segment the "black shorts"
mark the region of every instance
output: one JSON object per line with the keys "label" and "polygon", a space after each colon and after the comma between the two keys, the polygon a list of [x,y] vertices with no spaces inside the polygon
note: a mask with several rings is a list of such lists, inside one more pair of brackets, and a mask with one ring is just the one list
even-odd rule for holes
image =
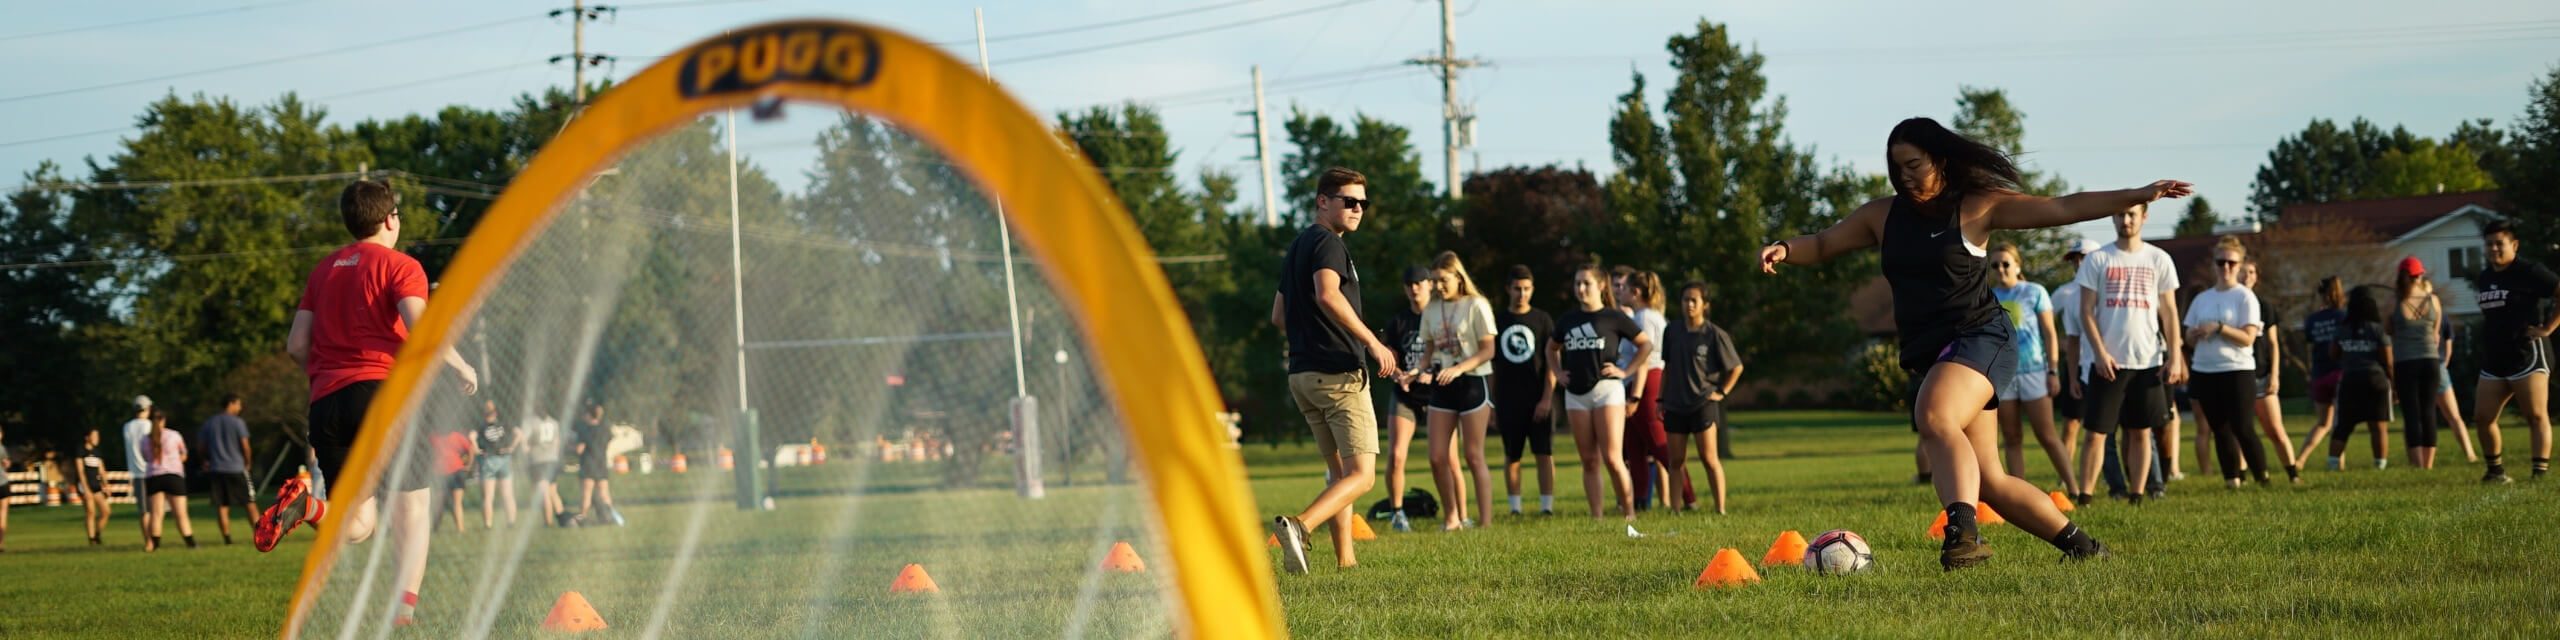
{"label": "black shorts", "polygon": [[2113,435],[2120,429],[2145,429],[2165,426],[2170,420],[2169,399],[2161,368],[2156,367],[2147,369],[2118,369],[2114,380],[2099,379],[2093,371],[2083,385],[2083,425],[2089,432],[2100,435]]}
{"label": "black shorts", "polygon": [[[321,477],[332,487],[353,486],[352,482],[341,478],[341,472],[356,442],[363,418],[381,384],[379,379],[352,383],[313,402],[309,410],[310,441],[320,466]],[[407,451],[397,451],[386,459],[386,463],[400,466],[397,473],[387,473],[382,469],[373,470],[386,480],[377,486],[396,492],[430,488],[439,475],[434,468],[434,455],[423,434],[413,433],[402,439]]]}
{"label": "black shorts", "polygon": [[1446,384],[1433,387],[1429,403],[1430,410],[1457,413],[1461,415],[1471,414],[1492,408],[1487,376],[1473,375],[1460,375]]}
{"label": "black shorts", "polygon": [[214,506],[222,507],[228,506],[250,508],[256,506],[250,501],[249,481],[247,473],[211,472],[210,477],[209,488]]}
{"label": "black shorts", "polygon": [[1525,394],[1504,394],[1504,401],[1495,403],[1494,422],[1502,437],[1506,464],[1521,461],[1524,452],[1540,456],[1552,456],[1553,406],[1547,419],[1539,420],[1535,414],[1539,401],[1533,399],[1537,395],[1533,392]]}
{"label": "black shorts", "polygon": [[148,477],[144,482],[145,498],[166,494],[182,498],[188,494],[186,482],[183,476],[175,474],[162,474]]}
{"label": "black shorts", "polygon": [[104,470],[93,467],[87,467],[84,472],[84,477],[88,489],[102,495],[107,493],[107,487],[104,481]]}
{"label": "black shorts", "polygon": [[[2083,399],[2073,397],[2069,390],[2072,386],[2081,384],[2074,377],[2086,369],[2074,365],[2071,373],[2061,375],[2064,387],[2053,389],[2053,407],[2057,416],[2064,420],[2081,420]],[[2085,384],[2081,386],[2085,396]]]}
{"label": "black shorts", "polygon": [[2378,368],[2344,372],[2338,386],[2334,423],[2342,430],[2346,425],[2364,423],[2389,423],[2392,417],[2391,408],[2392,391],[2390,379]]}
{"label": "black shorts", "polygon": [[1915,359],[1906,351],[1902,360],[1909,380],[1905,393],[1906,402],[1913,412],[1912,430],[1916,433],[1920,391],[1930,370],[1938,363],[1955,363],[1974,370],[1987,378],[1993,390],[1983,409],[1987,411],[1998,409],[2000,391],[2015,381],[2017,360],[2009,328],[2000,322],[1975,326],[1960,332],[1946,344],[1937,348],[1935,356],[1925,361]]}
{"label": "black shorts", "polygon": [[1434,389],[1432,385],[1417,380],[1396,390],[1394,398],[1397,405],[1412,413],[1414,418],[1418,421],[1424,418],[1423,414],[1427,412]]}
{"label": "black shorts", "polygon": [[1726,419],[1721,402],[1706,402],[1700,407],[1693,410],[1676,409],[1665,406],[1663,428],[1666,433],[1691,435],[1703,433],[1710,428],[1722,425]]}
{"label": "black shorts", "polygon": [[588,456],[581,459],[579,477],[583,480],[608,480],[611,473],[610,459],[602,456]]}
{"label": "black shorts", "polygon": [[2481,340],[2477,349],[2480,377],[2484,379],[2519,380],[2537,373],[2547,373],[2550,368],[2550,356],[2544,339],[2527,338],[2522,345],[2492,345],[2490,340]]}

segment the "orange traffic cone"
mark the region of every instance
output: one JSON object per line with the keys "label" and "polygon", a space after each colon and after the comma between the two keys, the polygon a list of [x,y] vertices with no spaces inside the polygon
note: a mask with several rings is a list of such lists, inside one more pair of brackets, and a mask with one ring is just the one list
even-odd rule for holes
{"label": "orange traffic cone", "polygon": [[1145,569],[1144,562],[1127,542],[1123,541],[1115,544],[1102,564],[1102,568],[1109,571],[1125,573],[1143,573]]}
{"label": "orange traffic cone", "polygon": [[733,470],[735,462],[733,451],[725,447],[718,449],[717,464],[721,470]]}
{"label": "orange traffic cone", "polygon": [[1944,530],[1947,525],[1948,519],[1946,512],[1942,510],[1928,527],[1927,532],[1928,536],[1935,539],[1943,539],[1945,536]]}
{"label": "orange traffic cone", "polygon": [[1787,530],[1777,538],[1760,562],[1762,566],[1783,565],[1800,565],[1808,547],[1807,541],[1796,530]]}
{"label": "orange traffic cone", "polygon": [[1352,519],[1351,538],[1356,541],[1367,541],[1376,539],[1378,534],[1366,523],[1366,519],[1355,515]]}
{"label": "orange traffic cone", "polygon": [[688,469],[688,461],[686,456],[680,453],[672,455],[670,462],[670,467],[673,472],[678,473],[685,473]]}
{"label": "orange traffic cone", "polygon": [[1978,524],[1987,525],[2005,524],[2007,522],[1999,514],[1985,503],[1977,502]]}
{"label": "orange traffic cone", "polygon": [[611,469],[614,474],[628,474],[630,471],[628,456],[616,456],[612,461]]}
{"label": "orange traffic cone", "polygon": [[920,565],[911,563],[905,566],[897,576],[890,587],[892,593],[931,593],[938,592],[938,587],[933,580]]}
{"label": "orange traffic cone", "polygon": [[2059,491],[2050,492],[2049,496],[2058,510],[2065,512],[2071,512],[2076,510],[2076,507],[2072,500],[2064,493]]}
{"label": "orange traffic cone", "polygon": [[567,591],[560,596],[541,626],[548,631],[573,633],[606,629],[608,625],[578,591]]}
{"label": "orange traffic cone", "polygon": [[1738,551],[1730,548],[1724,548],[1719,551],[1693,584],[1693,588],[1730,587],[1760,582],[1761,578]]}

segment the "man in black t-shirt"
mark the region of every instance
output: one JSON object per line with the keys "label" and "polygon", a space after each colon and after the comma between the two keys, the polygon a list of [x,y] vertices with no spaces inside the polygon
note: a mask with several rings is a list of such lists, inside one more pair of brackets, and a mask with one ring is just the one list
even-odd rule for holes
{"label": "man in black t-shirt", "polygon": [[2560,277],[2539,263],[2517,257],[2518,239],[2506,221],[2493,221],[2481,227],[2488,264],[2473,281],[2482,318],[2475,346],[2480,378],[2475,394],[2475,426],[2486,463],[2485,483],[2511,483],[2502,466],[2502,437],[2497,421],[2510,398],[2516,401],[2528,424],[2533,448],[2533,475],[2538,479],[2548,471],[2551,448],[2549,412],[2547,408],[2550,361],[2546,339],[2560,323],[2542,309],[2545,302],[2560,296]]}
{"label": "man in black t-shirt", "polygon": [[1541,514],[1552,514],[1555,467],[1552,451],[1554,376],[1541,352],[1553,333],[1553,321],[1548,314],[1529,305],[1534,291],[1533,275],[1525,264],[1510,267],[1506,305],[1495,313],[1497,356],[1493,361],[1495,422],[1501,434],[1506,458],[1505,476],[1512,515],[1522,514],[1521,465],[1524,446],[1536,459]]}
{"label": "man in black t-shirt", "polygon": [[1331,522],[1339,567],[1356,566],[1351,536],[1354,501],[1372,487],[1378,444],[1367,361],[1378,362],[1377,376],[1391,378],[1400,371],[1393,351],[1370,332],[1360,317],[1359,271],[1349,258],[1342,236],[1356,229],[1368,210],[1364,175],[1336,166],[1319,176],[1314,205],[1315,222],[1299,234],[1286,255],[1271,314],[1272,322],[1287,334],[1290,393],[1312,430],[1328,471],[1328,485],[1306,509],[1295,516],[1276,516],[1271,527],[1283,550],[1284,569],[1293,574],[1307,573],[1308,522]]}

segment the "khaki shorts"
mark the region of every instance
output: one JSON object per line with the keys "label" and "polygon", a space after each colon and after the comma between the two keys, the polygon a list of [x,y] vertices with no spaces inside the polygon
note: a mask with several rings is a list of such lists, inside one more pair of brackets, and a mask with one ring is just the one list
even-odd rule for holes
{"label": "khaki shorts", "polygon": [[1289,374],[1291,394],[1314,434],[1320,452],[1329,455],[1379,454],[1376,418],[1371,404],[1369,379],[1364,371],[1343,373],[1304,372]]}

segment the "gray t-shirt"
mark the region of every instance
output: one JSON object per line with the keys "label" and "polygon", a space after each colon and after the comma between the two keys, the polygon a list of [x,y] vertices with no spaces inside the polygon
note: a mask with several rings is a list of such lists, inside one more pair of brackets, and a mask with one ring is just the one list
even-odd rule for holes
{"label": "gray t-shirt", "polygon": [[238,416],[227,413],[219,413],[205,421],[198,431],[198,441],[202,443],[207,471],[218,473],[246,473],[247,469],[243,441],[249,436],[244,422]]}
{"label": "gray t-shirt", "polygon": [[1693,332],[1684,324],[1670,324],[1664,333],[1663,348],[1656,351],[1665,355],[1666,364],[1660,404],[1666,410],[1686,412],[1701,410],[1707,405],[1711,390],[1721,390],[1729,372],[1742,364],[1728,333],[1709,321]]}

